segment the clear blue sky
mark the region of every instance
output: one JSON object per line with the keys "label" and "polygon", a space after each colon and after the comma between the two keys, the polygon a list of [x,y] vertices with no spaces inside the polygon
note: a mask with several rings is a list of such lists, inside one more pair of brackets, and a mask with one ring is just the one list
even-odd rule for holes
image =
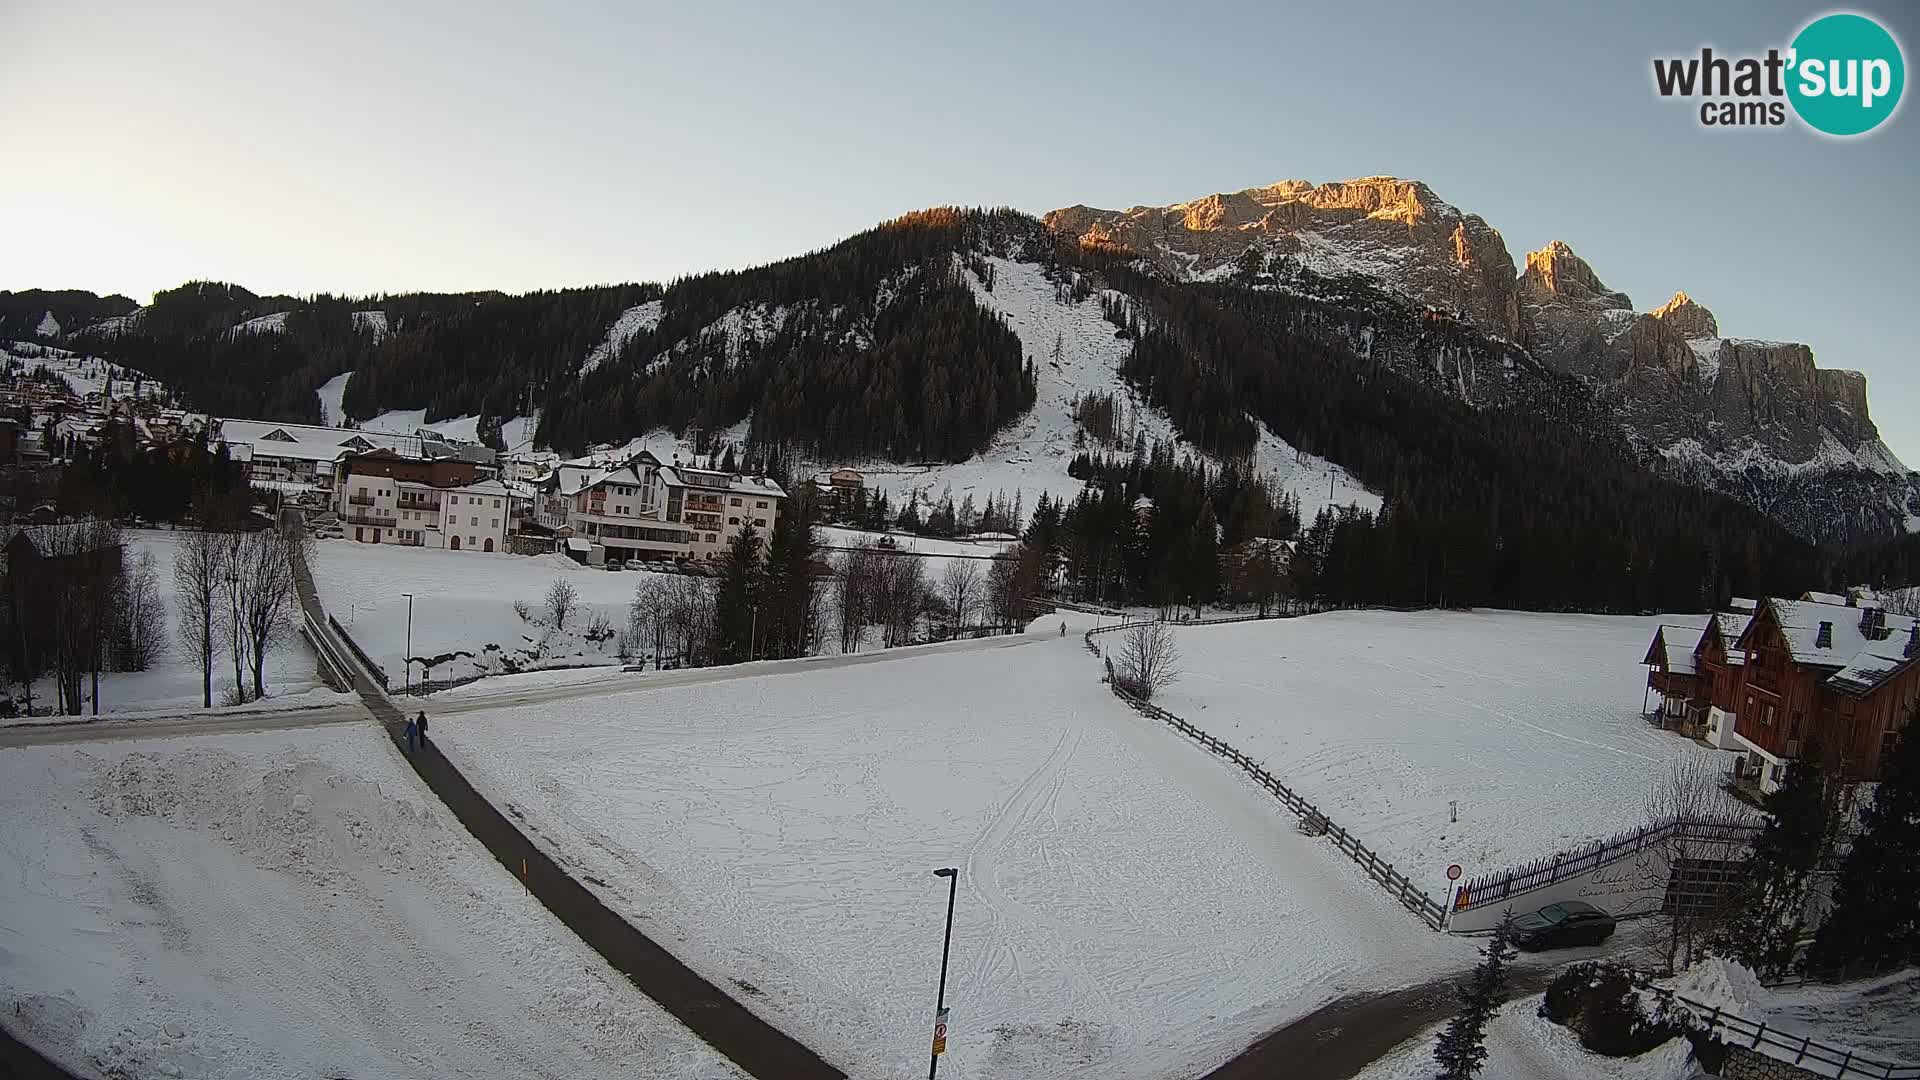
{"label": "clear blue sky", "polygon": [[[1911,103],[1867,140],[1829,141],[1800,130],[1703,131],[1692,107],[1653,96],[1650,57],[1781,45],[1822,7],[1788,4],[1074,4],[555,4],[356,2],[302,5],[5,0],[0,5],[0,146],[0,288],[75,287],[136,297],[198,276],[287,293],[539,287],[650,279],[759,262],[825,245],[897,212],[945,202],[1019,207],[1158,204],[1290,178],[1415,177],[1502,230],[1514,257],[1562,238],[1645,310],[1682,288],[1713,310],[1728,335],[1807,341],[1823,366],[1865,370],[1881,432],[1910,465],[1920,465],[1920,375],[1914,362],[1920,119]],[[1858,9],[1889,24],[1914,60],[1920,9],[1890,0]]]}

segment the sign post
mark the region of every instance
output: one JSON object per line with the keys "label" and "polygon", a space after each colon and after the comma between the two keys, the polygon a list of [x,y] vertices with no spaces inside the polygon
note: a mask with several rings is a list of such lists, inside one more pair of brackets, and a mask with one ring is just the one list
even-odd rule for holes
{"label": "sign post", "polygon": [[944,997],[951,940],[955,897],[957,890],[957,867],[935,869],[934,876],[949,879],[949,897],[936,1008],[936,1016],[930,1060],[929,1080],[935,1080],[939,1057],[945,1052],[946,1042],[948,1010],[944,1003]]}
{"label": "sign post", "polygon": [[1450,884],[1449,888],[1448,917],[1450,918],[1452,911],[1456,910],[1461,898],[1462,892],[1459,882],[1463,874],[1463,870],[1460,864],[1451,864],[1446,871],[1446,876]]}
{"label": "sign post", "polygon": [[943,1007],[937,1010],[932,1042],[932,1054],[936,1058],[944,1053],[946,1048],[948,1015],[950,1010]]}

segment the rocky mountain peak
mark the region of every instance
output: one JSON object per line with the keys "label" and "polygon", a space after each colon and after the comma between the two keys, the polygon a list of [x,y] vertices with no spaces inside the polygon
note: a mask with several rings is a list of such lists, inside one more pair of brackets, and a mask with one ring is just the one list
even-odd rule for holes
{"label": "rocky mountain peak", "polygon": [[1579,257],[1565,241],[1555,240],[1545,247],[1526,255],[1526,266],[1520,286],[1524,301],[1535,303],[1572,302],[1602,308],[1632,308],[1631,300],[1625,294],[1608,289],[1587,262]]}
{"label": "rocky mountain peak", "polygon": [[1517,339],[1521,327],[1512,259],[1500,234],[1478,216],[1465,214],[1440,198],[1423,182],[1386,175],[1321,184],[1295,179],[1160,207],[1137,206],[1124,210],[1106,210],[1080,205],[1052,211],[1044,221],[1055,233],[1089,245],[1126,247],[1174,278],[1204,280],[1232,275],[1251,251],[1265,260],[1289,259],[1323,276],[1358,274],[1374,279],[1417,305],[1455,313],[1506,338]]}
{"label": "rocky mountain peak", "polygon": [[1693,300],[1684,292],[1677,292],[1666,304],[1650,314],[1673,329],[1686,339],[1715,338],[1719,336],[1717,321],[1710,311]]}

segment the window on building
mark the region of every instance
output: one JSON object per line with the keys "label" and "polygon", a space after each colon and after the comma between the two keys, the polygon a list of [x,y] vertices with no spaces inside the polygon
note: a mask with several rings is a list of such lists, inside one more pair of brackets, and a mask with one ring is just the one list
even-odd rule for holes
{"label": "window on building", "polygon": [[474,545],[478,542],[477,537],[473,536],[469,536],[466,541],[470,547]]}
{"label": "window on building", "polygon": [[705,542],[711,544],[717,542],[717,536],[712,533],[707,533],[705,536]]}
{"label": "window on building", "polygon": [[757,509],[766,509],[768,505],[767,501],[763,500],[758,500],[755,505]]}
{"label": "window on building", "polygon": [[735,497],[730,500],[730,505],[737,507],[742,506],[742,501],[739,497]]}
{"label": "window on building", "polygon": [[458,495],[449,495],[449,503],[457,505],[458,503]]}
{"label": "window on building", "polygon": [[501,504],[499,499],[493,499],[492,502],[492,508],[497,509],[499,508]]}
{"label": "window on building", "polygon": [[478,516],[470,516],[470,526],[477,526],[478,522]]}
{"label": "window on building", "polygon": [[1765,706],[1762,718],[1763,726],[1772,726],[1774,722],[1776,708],[1772,703]]}
{"label": "window on building", "polygon": [[737,516],[730,516],[727,520],[728,526],[737,526],[741,520]]}
{"label": "window on building", "polygon": [[491,519],[490,527],[498,529],[500,523],[498,517]]}

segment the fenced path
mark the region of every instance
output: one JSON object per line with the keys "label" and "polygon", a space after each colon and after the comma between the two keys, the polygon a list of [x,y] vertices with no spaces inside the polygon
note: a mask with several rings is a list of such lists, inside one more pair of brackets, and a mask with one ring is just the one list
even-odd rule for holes
{"label": "fenced path", "polygon": [[641,991],[716,1050],[757,1080],[845,1080],[845,1074],[720,990],[630,924],[566,872],[480,794],[431,740],[408,753],[403,734],[406,715],[390,698],[359,646],[323,610],[304,558],[296,558],[295,577],[303,611],[303,629],[319,653],[324,673],[350,683],[424,782],[509,872],[522,880],[529,893]]}
{"label": "fenced path", "polygon": [[1683,1006],[1726,1044],[1755,1051],[1773,1059],[1838,1080],[1856,1076],[1870,1080],[1920,1080],[1920,1066],[1893,1065],[1857,1055],[1853,1052],[1825,1044],[1806,1036],[1796,1036],[1771,1028],[1763,1021],[1756,1021],[1730,1013],[1658,986],[1644,985],[1644,989],[1669,1002]]}
{"label": "fenced path", "polygon": [[1762,831],[1762,824],[1750,818],[1716,816],[1676,818],[1658,821],[1579,847],[1542,857],[1521,865],[1468,879],[1456,898],[1456,910],[1464,911],[1501,905],[1512,897],[1554,883],[1588,874],[1608,865],[1668,843],[1677,838],[1693,842],[1744,847]]}
{"label": "fenced path", "polygon": [[[1298,817],[1303,831],[1316,836],[1324,836],[1394,898],[1433,930],[1445,929],[1447,907],[1418,888],[1388,862],[1265,769],[1263,765],[1225,741],[1215,737],[1178,716],[1126,692],[1116,681],[1108,680],[1113,693],[1140,714],[1161,721],[1244,772]],[[1128,630],[1146,624],[1136,621],[1086,631],[1084,639],[1090,652],[1103,655],[1094,638],[1098,635]],[[1259,615],[1203,620],[1203,625],[1259,620]],[[1171,625],[1196,625],[1191,622]]]}

